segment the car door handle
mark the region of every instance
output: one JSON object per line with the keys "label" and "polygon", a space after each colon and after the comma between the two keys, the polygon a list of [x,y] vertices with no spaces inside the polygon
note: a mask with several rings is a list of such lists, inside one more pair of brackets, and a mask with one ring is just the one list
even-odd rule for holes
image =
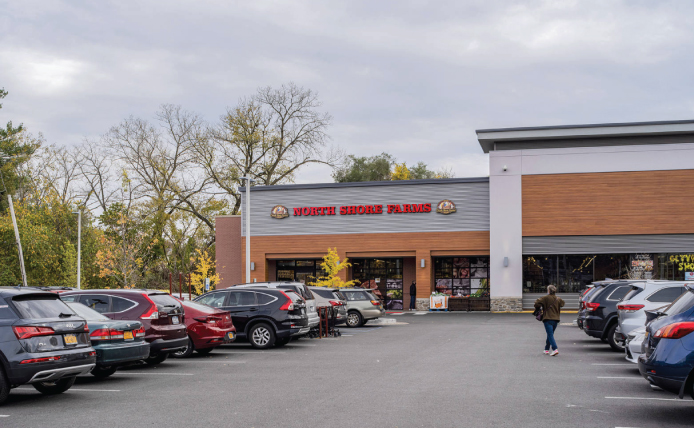
{"label": "car door handle", "polygon": [[249,311],[254,312],[259,310],[256,308],[250,308]]}

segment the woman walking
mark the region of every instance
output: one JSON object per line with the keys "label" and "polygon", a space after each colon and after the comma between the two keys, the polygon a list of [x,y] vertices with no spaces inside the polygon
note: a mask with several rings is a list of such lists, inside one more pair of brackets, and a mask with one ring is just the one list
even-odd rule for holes
{"label": "woman walking", "polygon": [[[559,353],[557,345],[554,337],[554,333],[560,321],[560,312],[565,303],[562,299],[556,296],[557,287],[553,285],[549,285],[547,289],[548,290],[548,294],[536,300],[534,306],[537,309],[542,308],[543,312],[543,316],[542,320],[545,328],[547,337],[544,353],[553,356],[557,356]],[[552,350],[550,354],[550,346]]]}

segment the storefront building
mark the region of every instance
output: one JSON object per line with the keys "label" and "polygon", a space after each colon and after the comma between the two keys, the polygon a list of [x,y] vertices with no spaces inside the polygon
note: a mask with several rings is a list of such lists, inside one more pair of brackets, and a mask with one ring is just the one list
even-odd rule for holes
{"label": "storefront building", "polygon": [[[488,305],[475,308],[497,311],[517,311],[530,306],[549,284],[556,284],[569,305],[576,305],[578,292],[595,279],[634,277],[694,280],[694,213],[689,202],[694,179],[694,121],[662,122],[482,130],[476,132],[483,151],[489,153],[490,177],[358,183],[336,183],[253,187],[251,191],[251,280],[296,280],[308,282],[320,274],[320,259],[331,247],[353,264],[343,279],[354,279],[382,294],[388,309],[399,310],[409,302],[409,284],[417,282],[417,307],[427,308],[431,292],[435,290],[454,296],[487,297]],[[217,217],[217,264],[225,287],[242,282],[245,277],[245,231],[240,216]]]}

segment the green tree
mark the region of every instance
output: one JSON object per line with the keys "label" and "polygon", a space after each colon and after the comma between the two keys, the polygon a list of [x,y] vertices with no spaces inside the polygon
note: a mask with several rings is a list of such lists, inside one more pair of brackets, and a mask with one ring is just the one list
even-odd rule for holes
{"label": "green tree", "polygon": [[391,178],[391,170],[392,166],[395,162],[395,158],[389,154],[384,152],[379,155],[368,157],[357,157],[353,155],[349,155],[345,163],[333,172],[334,181],[339,183],[348,182],[381,181],[389,181]]}

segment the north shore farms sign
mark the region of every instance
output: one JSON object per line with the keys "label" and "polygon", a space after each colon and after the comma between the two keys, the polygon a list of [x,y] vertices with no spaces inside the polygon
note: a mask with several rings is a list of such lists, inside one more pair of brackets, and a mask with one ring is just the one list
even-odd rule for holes
{"label": "north shore farms sign", "polygon": [[[295,207],[290,210],[284,206],[280,205],[274,206],[270,215],[274,218],[282,219],[290,215],[306,217],[311,216],[357,215],[405,214],[428,213],[432,211],[432,203],[417,204],[355,205],[342,206],[338,207],[332,206]],[[438,204],[436,212],[443,214],[449,214],[455,212],[455,204],[449,200],[444,200]],[[441,208],[445,202],[446,209]]]}

